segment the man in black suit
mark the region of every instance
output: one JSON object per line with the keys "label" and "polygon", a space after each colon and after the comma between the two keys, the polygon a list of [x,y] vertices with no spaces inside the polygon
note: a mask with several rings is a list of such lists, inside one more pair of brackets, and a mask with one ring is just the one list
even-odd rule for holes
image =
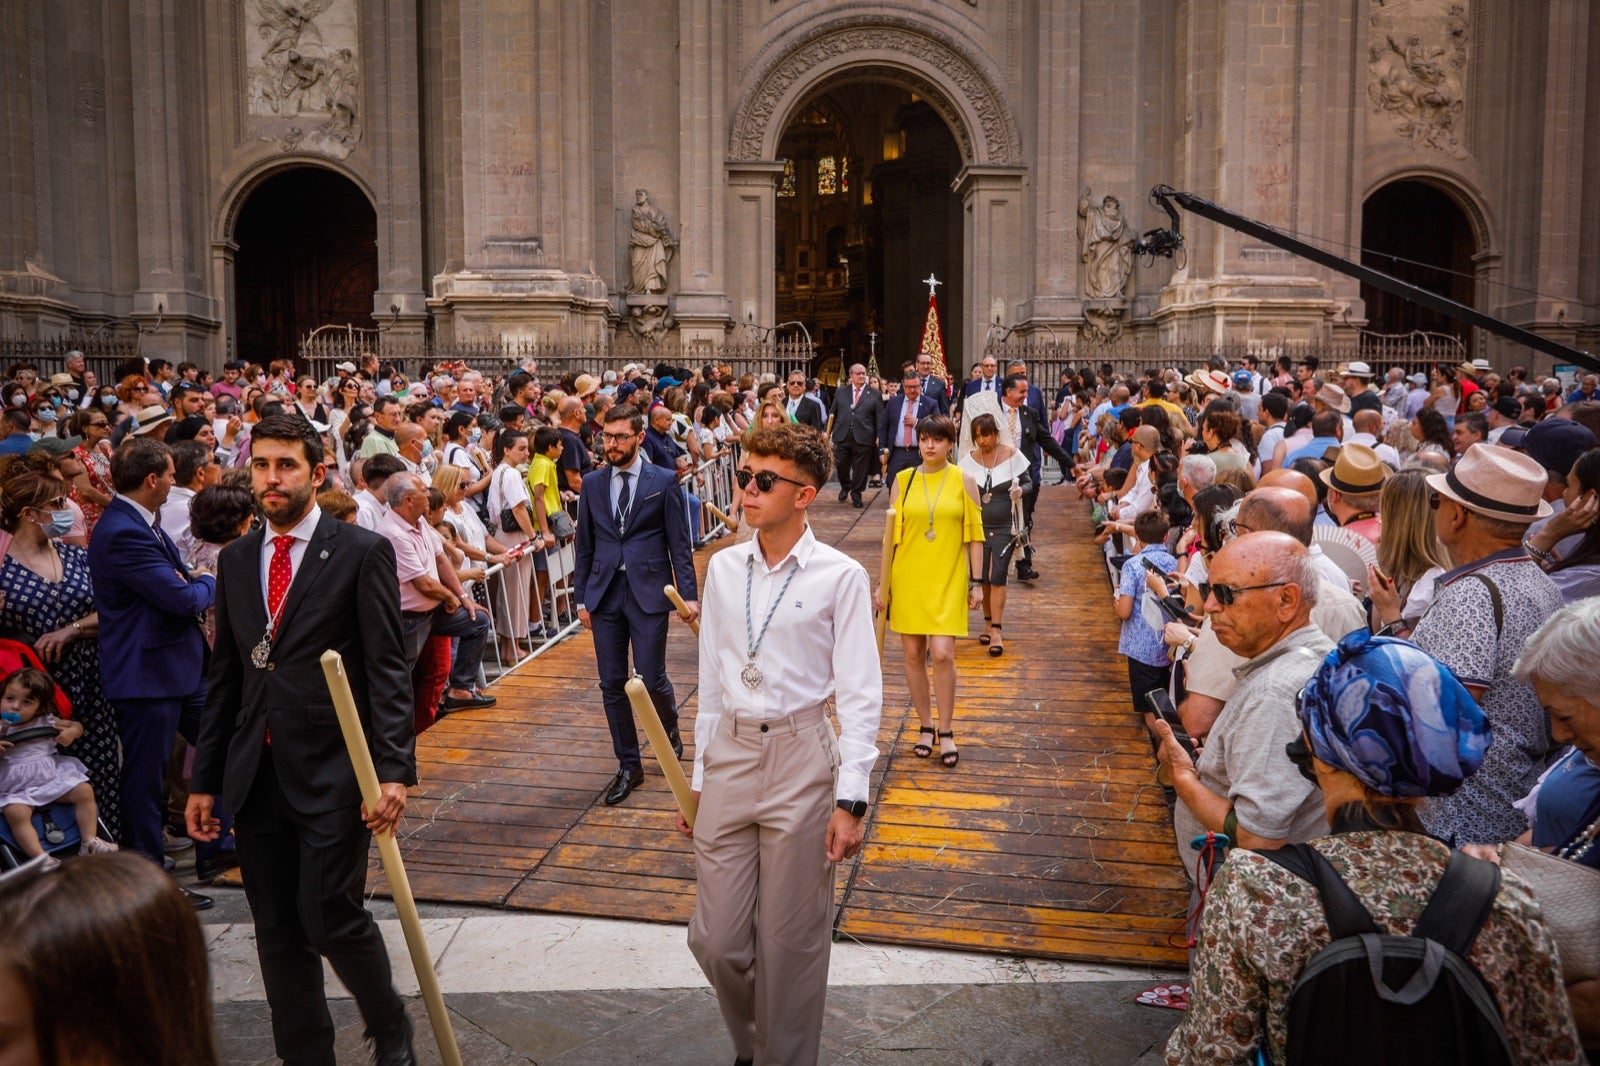
{"label": "man in black suit", "polygon": [[998,374],[998,366],[996,358],[991,355],[985,355],[980,362],[981,375],[976,379],[967,382],[962,391],[962,399],[980,392],[993,392],[997,394],[1002,390],[1002,380]]}
{"label": "man in black suit", "polygon": [[[287,1063],[335,1066],[334,1029],[327,1007],[321,958],[325,957],[358,1004],[380,1066],[415,1064],[410,1027],[377,926],[363,904],[371,833],[394,830],[406,805],[406,788],[416,782],[412,728],[412,690],[403,647],[395,554],[383,537],[324,515],[313,500],[325,477],[322,441],[304,419],[274,414],[253,428],[249,466],[256,499],[268,525],[233,542],[219,556],[216,637],[185,822],[195,841],[212,840],[220,830],[212,809],[219,793],[234,812],[237,845],[278,1055]],[[340,651],[380,782],[382,800],[368,811],[362,800],[319,659],[329,648]]]}
{"label": "man in black suit", "polygon": [[673,606],[662,590],[673,583],[694,616],[699,612],[690,525],[676,473],[647,461],[641,449],[645,418],[630,403],[607,409],[602,430],[606,466],[584,476],[576,526],[574,580],[578,614],[584,626],[592,630],[601,691],[619,770],[603,796],[605,805],[619,804],[644,781],[642,758],[632,707],[624,689],[629,677],[629,651],[676,752],[682,755],[674,690],[666,671],[666,640]]}
{"label": "man in black suit", "polygon": [[825,416],[821,404],[806,392],[806,379],[801,371],[795,370],[788,375],[784,406],[793,421],[814,428],[820,432],[825,430]]}
{"label": "man in black suit", "polygon": [[832,439],[840,484],[839,500],[843,501],[848,495],[857,509],[864,506],[862,497],[869,475],[876,466],[878,426],[883,408],[882,396],[867,384],[867,371],[863,364],[854,364],[850,370],[850,380],[840,384],[835,394],[831,415],[833,420]]}
{"label": "man in black suit", "polygon": [[[1002,381],[1000,416],[1009,427],[1012,443],[1029,459],[1031,484],[1023,496],[1025,526],[1031,531],[1034,506],[1039,494],[1042,453],[1047,453],[1064,465],[1070,465],[1070,458],[1050,434],[1047,425],[1027,402],[1029,386],[1027,378],[1019,374],[1008,374]],[[1024,544],[1023,557],[1019,560],[1017,573],[1020,580],[1035,580],[1041,575],[1032,565],[1033,549],[1031,539]]]}
{"label": "man in black suit", "polygon": [[885,465],[885,484],[892,487],[896,476],[900,470],[919,464],[921,460],[915,426],[925,416],[939,412],[935,401],[921,393],[922,382],[915,363],[906,363],[903,368],[901,393],[884,403],[884,411],[879,423],[879,441],[880,453]]}
{"label": "man in black suit", "polygon": [[934,402],[939,414],[949,414],[951,402],[950,390],[946,381],[934,373],[934,359],[930,353],[922,353],[917,356],[915,365],[920,384],[921,394]]}

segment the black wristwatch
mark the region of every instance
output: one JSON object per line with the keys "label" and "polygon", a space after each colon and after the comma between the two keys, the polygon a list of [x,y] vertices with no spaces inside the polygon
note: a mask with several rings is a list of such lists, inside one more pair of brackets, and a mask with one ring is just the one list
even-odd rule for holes
{"label": "black wristwatch", "polygon": [[864,800],[853,801],[845,800],[836,800],[836,807],[848,813],[853,817],[860,818],[864,816],[868,808],[868,803]]}

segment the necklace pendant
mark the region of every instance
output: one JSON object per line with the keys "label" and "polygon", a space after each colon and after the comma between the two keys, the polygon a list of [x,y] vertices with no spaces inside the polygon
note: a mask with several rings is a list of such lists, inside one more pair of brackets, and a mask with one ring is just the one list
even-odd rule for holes
{"label": "necklace pendant", "polygon": [[263,638],[252,650],[250,654],[252,664],[257,669],[263,669],[267,667],[271,652],[271,642]]}
{"label": "necklace pendant", "polygon": [[981,501],[983,504],[987,504],[991,502],[993,497],[992,491],[986,491],[981,494]]}
{"label": "necklace pendant", "polygon": [[745,666],[741,672],[741,680],[745,686],[753,692],[759,690],[765,677],[752,658]]}
{"label": "necklace pendant", "polygon": [[933,527],[929,526],[925,532],[924,536],[926,541],[933,542],[936,538],[936,534]]}

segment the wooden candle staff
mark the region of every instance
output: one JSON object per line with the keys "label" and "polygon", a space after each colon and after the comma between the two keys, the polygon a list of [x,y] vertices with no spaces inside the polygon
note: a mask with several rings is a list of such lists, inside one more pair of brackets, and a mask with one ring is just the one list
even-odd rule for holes
{"label": "wooden candle staff", "polygon": [[653,752],[687,824],[692,828],[697,815],[697,803],[690,784],[683,772],[663,725],[641,678],[634,676],[625,684],[625,690],[635,714],[643,727]]}
{"label": "wooden candle staff", "polygon": [[[396,839],[390,830],[375,835],[384,869],[444,1066],[462,1066],[462,1060],[421,926],[420,919]],[[380,786],[340,653],[329,649],[320,659],[366,809],[372,811],[381,801]]]}
{"label": "wooden candle staff", "polygon": [[672,603],[680,615],[689,625],[697,637],[699,633],[699,623],[692,616],[687,605],[674,585],[669,584],[663,588],[663,593]]}

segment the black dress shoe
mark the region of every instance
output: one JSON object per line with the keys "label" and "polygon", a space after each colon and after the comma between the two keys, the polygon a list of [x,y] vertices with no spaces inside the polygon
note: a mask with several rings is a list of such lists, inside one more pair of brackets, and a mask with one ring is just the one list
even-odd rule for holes
{"label": "black dress shoe", "polygon": [[480,709],[496,706],[496,697],[475,694],[465,697],[445,696],[440,707],[441,713],[447,713],[459,710]]}
{"label": "black dress shoe", "polygon": [[1038,579],[1041,576],[1039,572],[1030,565],[1023,565],[1018,567],[1017,576],[1019,580],[1029,581]]}
{"label": "black dress shoe", "polygon": [[681,738],[679,727],[673,727],[667,731],[667,736],[675,754],[680,760],[683,756],[683,744]]}
{"label": "black dress shoe", "polygon": [[736,1058],[735,1061],[734,1066],[753,1066],[754,1062],[754,1058]]}
{"label": "black dress shoe", "polygon": [[863,499],[860,494],[852,494],[852,504],[855,509],[862,509],[864,506]]}
{"label": "black dress shoe", "polygon": [[386,1034],[376,1036],[368,1034],[372,1043],[375,1066],[416,1066],[417,1061],[413,1046],[413,1033],[410,1018],[402,1014],[399,1025]]}
{"label": "black dress shoe", "polygon": [[185,897],[190,903],[193,909],[197,911],[203,911],[211,909],[214,905],[213,897],[196,893],[186,889],[181,889]]}
{"label": "black dress shoe", "polygon": [[842,489],[838,495],[838,501],[842,502],[846,500],[849,494],[848,489]]}
{"label": "black dress shoe", "polygon": [[196,856],[195,865],[196,878],[200,883],[209,885],[224,872],[238,866],[238,859],[236,851],[228,850],[211,857]]}
{"label": "black dress shoe", "polygon": [[628,797],[634,789],[642,785],[644,778],[642,769],[630,771],[623,769],[618,771],[615,779],[604,794],[603,801],[608,806],[619,804]]}

